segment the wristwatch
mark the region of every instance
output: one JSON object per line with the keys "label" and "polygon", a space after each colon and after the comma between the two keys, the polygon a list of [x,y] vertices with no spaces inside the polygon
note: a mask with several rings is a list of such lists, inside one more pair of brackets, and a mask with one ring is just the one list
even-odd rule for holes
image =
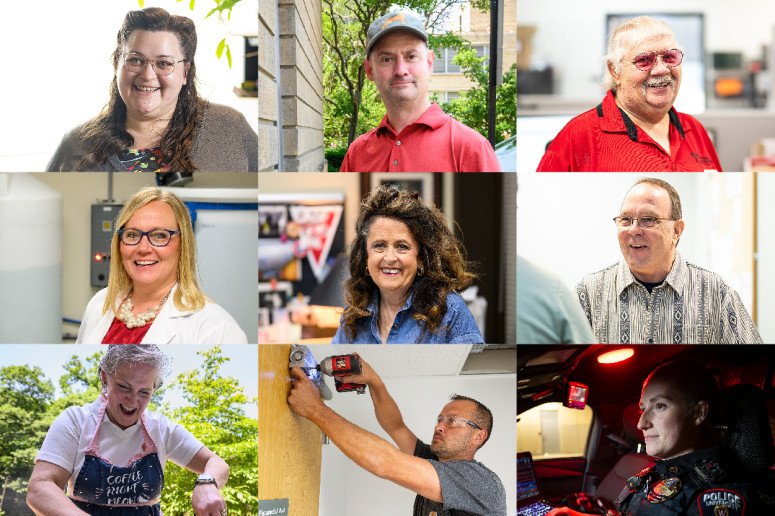
{"label": "wristwatch", "polygon": [[195,485],[206,484],[211,484],[215,485],[216,489],[218,487],[215,478],[210,474],[202,474],[197,477],[195,484]]}

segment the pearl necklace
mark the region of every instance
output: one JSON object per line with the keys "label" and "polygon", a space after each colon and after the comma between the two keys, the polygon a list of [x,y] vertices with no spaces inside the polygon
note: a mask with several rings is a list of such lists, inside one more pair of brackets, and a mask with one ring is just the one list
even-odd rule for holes
{"label": "pearl necklace", "polygon": [[149,308],[144,312],[136,316],[132,312],[133,305],[131,295],[132,297],[132,291],[126,300],[123,304],[120,311],[119,319],[122,320],[129,329],[137,327],[142,327],[157,316],[157,312],[168,298],[171,292],[170,290],[155,308]]}

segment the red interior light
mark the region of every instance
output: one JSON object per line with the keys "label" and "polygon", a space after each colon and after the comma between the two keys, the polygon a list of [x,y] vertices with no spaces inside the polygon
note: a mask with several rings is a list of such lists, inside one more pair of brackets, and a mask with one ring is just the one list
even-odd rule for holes
{"label": "red interior light", "polygon": [[628,359],[634,355],[634,350],[631,348],[621,348],[601,354],[597,359],[599,363],[604,364],[608,364],[621,362]]}
{"label": "red interior light", "polygon": [[99,262],[100,261],[102,260],[102,255],[100,254],[96,254],[95,256],[95,260]]}

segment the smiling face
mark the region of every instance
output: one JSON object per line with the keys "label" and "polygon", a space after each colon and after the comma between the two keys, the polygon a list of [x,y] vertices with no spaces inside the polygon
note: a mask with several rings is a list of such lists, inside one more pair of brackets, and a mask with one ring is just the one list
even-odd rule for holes
{"label": "smiling face", "polygon": [[150,401],[156,376],[156,370],[150,366],[142,364],[121,363],[114,374],[108,376],[103,370],[101,373],[107,399],[106,413],[111,421],[124,430],[137,422]]}
{"label": "smiling face", "polygon": [[680,395],[675,388],[667,382],[656,380],[647,383],[643,388],[640,403],[641,414],[637,428],[643,432],[647,455],[662,459],[668,459],[694,451],[702,447],[702,436],[701,425],[707,412],[700,411],[693,417],[688,414],[681,402]]}
{"label": "smiling face", "polygon": [[[457,427],[449,427],[442,421],[435,426],[430,449],[441,461],[458,460],[465,458],[472,458],[481,440],[474,441],[477,437],[481,437],[485,433],[467,424]],[[439,416],[455,415],[474,422],[476,406],[473,402],[466,400],[454,400],[445,406],[440,413]]]}
{"label": "smiling face", "polygon": [[422,40],[404,31],[396,31],[382,37],[374,46],[364,64],[368,78],[374,82],[386,106],[396,104],[412,104],[426,101],[429,81],[434,55]]}
{"label": "smiling face", "polygon": [[667,67],[659,56],[651,69],[647,71],[639,70],[632,62],[638,54],[646,52],[654,52],[659,53],[665,50],[676,48],[676,42],[671,37],[662,37],[641,42],[635,45],[626,53],[621,65],[621,73],[617,75],[609,62],[609,69],[617,86],[616,95],[617,102],[627,111],[638,118],[654,122],[658,122],[666,116],[676,99],[681,84],[681,66]]}
{"label": "smiling face", "polygon": [[[167,246],[157,247],[150,244],[147,236],[143,236],[137,245],[129,246],[120,241],[120,247],[122,263],[133,284],[134,290],[143,289],[150,291],[169,291],[177,280],[178,266],[180,247],[180,234],[174,234]],[[172,208],[167,204],[161,201],[152,201],[136,211],[124,226],[126,228],[134,228],[144,232],[155,229],[179,230]]]}
{"label": "smiling face", "polygon": [[[639,222],[627,227],[618,227],[618,238],[621,252],[631,271],[638,280],[650,283],[657,283],[663,281],[671,270],[675,255],[675,247],[684,229],[684,221],[660,221],[654,228],[644,229]],[[650,183],[640,183],[631,189],[626,196],[621,207],[620,215],[635,218],[643,216],[652,216],[660,218],[669,218],[671,209],[669,194],[665,189]]]}
{"label": "smiling face", "polygon": [[180,62],[175,65],[174,72],[166,76],[158,76],[149,61],[141,72],[135,73],[127,69],[124,62],[128,55],[154,60],[164,57],[177,61],[185,59],[178,38],[174,33],[165,31],[153,32],[142,30],[135,30],[128,38],[118,65],[117,80],[119,93],[127,107],[127,115],[138,120],[154,120],[171,118],[176,106],[180,91],[187,82],[187,72],[190,66],[188,62]]}
{"label": "smiling face", "polygon": [[377,217],[372,224],[366,240],[367,256],[367,267],[371,277],[383,296],[389,296],[394,299],[401,299],[405,301],[409,294],[409,289],[413,282],[418,269],[422,265],[418,262],[419,246],[406,224],[398,220],[384,217]]}

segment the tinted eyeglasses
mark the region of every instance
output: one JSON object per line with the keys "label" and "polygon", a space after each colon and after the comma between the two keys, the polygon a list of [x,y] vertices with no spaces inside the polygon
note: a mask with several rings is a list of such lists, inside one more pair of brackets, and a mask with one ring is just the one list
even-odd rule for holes
{"label": "tinted eyeglasses", "polygon": [[671,49],[660,52],[646,52],[638,54],[631,62],[635,65],[636,68],[642,71],[650,71],[655,65],[658,57],[660,57],[662,61],[666,66],[673,67],[679,66],[681,64],[683,57],[683,52],[677,49]]}

